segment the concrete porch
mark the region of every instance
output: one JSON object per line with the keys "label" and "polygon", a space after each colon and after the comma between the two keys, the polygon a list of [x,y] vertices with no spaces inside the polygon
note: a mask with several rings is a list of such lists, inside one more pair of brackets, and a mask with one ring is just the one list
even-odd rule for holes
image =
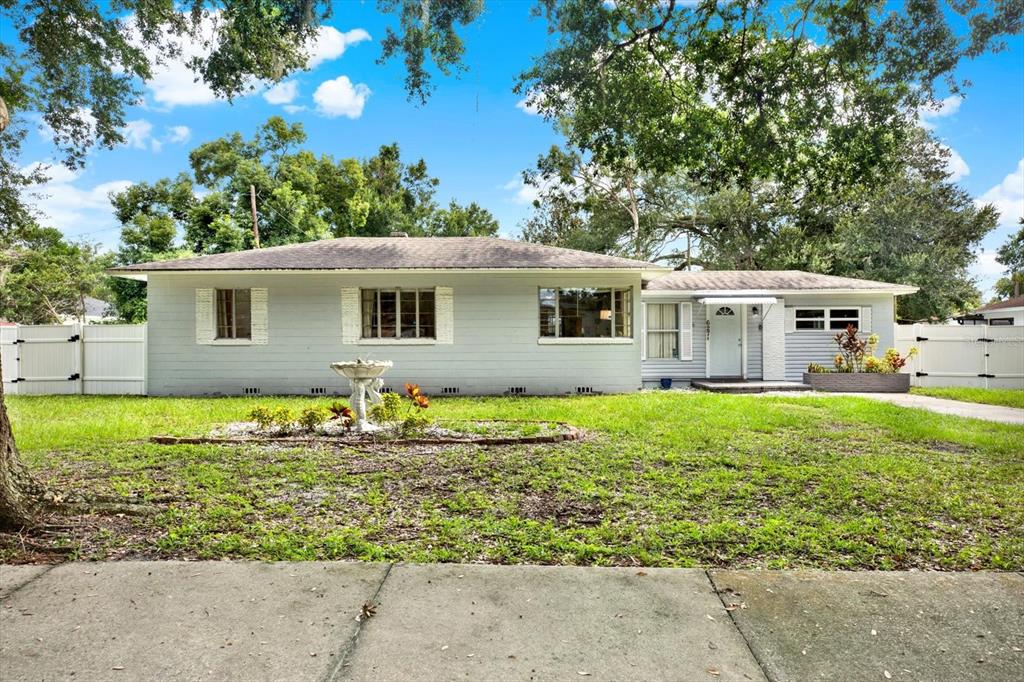
{"label": "concrete porch", "polygon": [[696,389],[720,393],[761,393],[771,391],[810,391],[811,387],[800,382],[786,381],[747,380],[736,378],[734,379],[699,379],[691,380],[691,386]]}

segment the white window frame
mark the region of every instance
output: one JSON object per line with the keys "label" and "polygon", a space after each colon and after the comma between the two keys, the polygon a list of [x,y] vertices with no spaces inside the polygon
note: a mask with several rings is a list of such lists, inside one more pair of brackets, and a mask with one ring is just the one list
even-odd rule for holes
{"label": "white window frame", "polygon": [[[667,303],[649,302],[645,304],[644,339],[645,359],[660,360],[682,360],[682,312],[681,303]],[[676,337],[676,356],[660,357],[655,358],[650,355],[650,341],[649,337],[650,333],[661,334],[675,333]],[[651,329],[649,320],[646,316],[651,306],[669,306],[675,308],[676,323],[674,328],[667,328]]]}
{"label": "white window frame", "polygon": [[[251,288],[240,287],[242,288],[215,288],[213,296],[213,308],[214,342],[224,344],[251,344],[253,337],[253,297]],[[236,295],[237,291],[249,291],[249,336],[238,336],[237,323],[237,308]],[[221,307],[219,303],[221,292],[230,292],[231,304],[231,327],[229,336],[219,336],[221,325],[220,321]]]}
{"label": "white window frame", "polygon": [[[793,306],[794,332],[799,333],[824,333],[835,334],[845,330],[845,326],[841,329],[834,329],[830,326],[833,320],[851,323],[860,331],[863,318],[862,307],[854,305],[844,306]],[[810,319],[821,320],[824,325],[822,329],[803,329],[799,327],[799,322]],[[796,314],[800,311],[824,311],[824,318],[801,318]],[[841,317],[833,317],[832,310],[857,310],[857,318]]]}
{"label": "white window frame", "polygon": [[[544,345],[573,344],[632,344],[634,340],[635,326],[634,314],[633,287],[595,286],[540,286],[537,290],[537,322],[538,344]],[[611,291],[611,307],[611,336],[605,337],[560,337],[560,292],[565,289],[592,289],[596,291]],[[542,336],[540,296],[542,290],[551,290],[555,292],[553,317],[555,336]],[[616,306],[616,292],[624,292],[623,300],[629,299],[629,316],[628,320],[629,336],[617,336],[616,316],[618,312]]]}
{"label": "white window frame", "polygon": [[[359,342],[381,344],[396,343],[419,344],[432,344],[436,343],[438,332],[437,297],[436,288],[430,287],[395,288],[383,287],[367,287],[359,289]],[[395,337],[380,337],[382,326],[382,316],[380,298],[382,292],[394,292],[396,308]],[[434,300],[434,336],[420,336],[420,292],[431,292]],[[403,291],[407,293],[411,291],[416,293],[415,300],[415,323],[416,335],[402,337],[402,320],[401,295]],[[363,319],[364,291],[374,291],[377,314],[376,325],[379,336],[364,336]]]}

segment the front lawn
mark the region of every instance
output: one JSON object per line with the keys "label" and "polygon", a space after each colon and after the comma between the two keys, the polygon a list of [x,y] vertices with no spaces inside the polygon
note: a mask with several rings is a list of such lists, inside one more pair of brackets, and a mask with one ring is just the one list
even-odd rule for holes
{"label": "front lawn", "polygon": [[943,388],[912,388],[911,392],[916,394],[961,401],[1004,406],[1024,409],[1024,390],[1016,389],[953,387]]}
{"label": "front lawn", "polygon": [[240,420],[253,404],[306,406],[311,399],[174,399],[83,397],[8,397],[22,458],[57,489],[85,490],[102,500],[149,502],[158,512],[147,516],[95,514],[70,519],[72,527],[27,537],[0,536],[0,559],[55,559],[45,547],[63,547],[62,558],[183,558],[336,559],[668,566],[997,569],[1024,569],[1024,428],[905,409],[861,398],[732,396],[701,393],[647,392],[625,396],[557,398],[436,399],[430,413],[440,418],[565,420],[590,432],[586,441],[544,445],[487,447],[461,446],[283,447],[279,445],[154,445],[143,440],[152,435],[202,436],[216,424]]}

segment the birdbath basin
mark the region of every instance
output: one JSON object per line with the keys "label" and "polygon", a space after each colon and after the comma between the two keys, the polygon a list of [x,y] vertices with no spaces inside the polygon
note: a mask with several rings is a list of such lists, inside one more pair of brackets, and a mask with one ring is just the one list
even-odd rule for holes
{"label": "birdbath basin", "polygon": [[391,361],[358,360],[331,363],[331,367],[335,372],[349,380],[351,388],[351,406],[355,416],[355,431],[360,432],[372,432],[382,428],[368,421],[366,417],[366,407],[367,399],[373,403],[380,402],[379,390],[382,384],[380,377],[394,365]]}

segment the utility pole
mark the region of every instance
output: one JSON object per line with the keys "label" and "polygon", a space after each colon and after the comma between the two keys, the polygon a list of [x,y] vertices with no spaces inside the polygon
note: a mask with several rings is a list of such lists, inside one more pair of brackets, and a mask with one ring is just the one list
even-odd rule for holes
{"label": "utility pole", "polygon": [[250,184],[250,199],[252,215],[252,229],[254,240],[254,247],[258,249],[260,246],[256,201],[256,192],[254,184]]}

